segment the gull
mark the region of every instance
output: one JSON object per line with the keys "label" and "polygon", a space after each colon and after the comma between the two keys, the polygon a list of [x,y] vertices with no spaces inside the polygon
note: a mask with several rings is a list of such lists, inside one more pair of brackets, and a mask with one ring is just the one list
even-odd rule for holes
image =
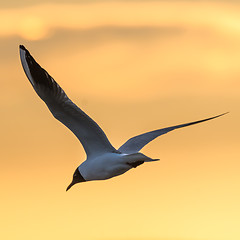
{"label": "gull", "polygon": [[76,105],[70,100],[62,88],[58,84],[35,60],[24,46],[20,44],[20,57],[23,69],[32,86],[38,95],[46,104],[53,116],[73,132],[84,148],[87,157],[85,161],[80,164],[74,172],[72,181],[65,191],[67,191],[74,185],[77,183],[95,180],[105,180],[122,174],[146,162],[158,161],[160,159],[153,159],[139,152],[143,147],[156,138],[173,130],[207,121],[224,115],[225,113],[212,117],[192,122],[169,127],[156,130],[141,134],[131,138],[124,143],[119,149],[114,148],[103,131],[93,119],[92,119]]}

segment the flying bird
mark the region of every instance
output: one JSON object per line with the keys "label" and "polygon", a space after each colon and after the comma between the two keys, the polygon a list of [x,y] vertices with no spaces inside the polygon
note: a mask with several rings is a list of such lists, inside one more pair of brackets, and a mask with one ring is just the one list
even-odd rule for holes
{"label": "flying bird", "polygon": [[127,141],[118,149],[114,148],[103,131],[93,119],[92,119],[75,104],[70,100],[62,88],[58,84],[35,60],[24,46],[20,44],[20,57],[23,69],[32,86],[38,95],[46,104],[53,116],[72,131],[81,143],[87,155],[87,159],[78,166],[73,175],[72,181],[65,191],[68,190],[77,183],[95,180],[105,180],[122,174],[129,170],[138,166],[146,162],[158,161],[160,159],[153,159],[139,152],[144,146],[159,136],[167,133],[173,130],[207,121],[224,115],[225,113],[216,116],[201,120],[192,122],[169,127],[145,133],[131,138]]}

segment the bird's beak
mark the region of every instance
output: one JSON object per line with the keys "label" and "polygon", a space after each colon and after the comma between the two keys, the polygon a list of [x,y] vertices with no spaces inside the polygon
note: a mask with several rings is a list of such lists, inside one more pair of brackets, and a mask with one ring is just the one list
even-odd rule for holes
{"label": "bird's beak", "polygon": [[67,187],[66,191],[67,191],[74,185],[75,185],[76,182],[72,181],[70,185]]}
{"label": "bird's beak", "polygon": [[74,171],[73,179],[69,186],[67,187],[66,191],[67,191],[74,185],[81,182],[86,182],[86,181],[80,173],[78,169],[76,169],[75,173]]}

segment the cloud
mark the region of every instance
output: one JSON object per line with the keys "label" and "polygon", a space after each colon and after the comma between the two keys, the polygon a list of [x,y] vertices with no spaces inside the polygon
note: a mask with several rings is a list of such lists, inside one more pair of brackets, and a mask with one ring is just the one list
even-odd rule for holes
{"label": "cloud", "polygon": [[[204,2],[195,4],[182,2],[175,5],[164,2],[144,2],[140,4],[125,3],[93,4],[84,6],[80,5],[41,5],[35,7],[16,9],[10,9],[7,13],[0,9],[0,20],[7,23],[6,31],[0,31],[2,35],[0,39],[2,48],[0,62],[5,70],[2,74],[7,80],[12,68],[19,67],[17,44],[25,44],[40,63],[58,80],[71,79],[65,83],[66,88],[72,88],[73,94],[79,94],[78,87],[85,90],[80,93],[83,98],[90,94],[92,98],[104,97],[107,92],[113,97],[126,101],[137,99],[156,99],[159,95],[159,89],[163,89],[161,96],[184,94],[194,95],[198,94],[213,95],[220,95],[227,91],[233,96],[238,96],[239,62],[239,48],[238,26],[230,28],[226,27],[235,19],[237,24],[239,17],[233,14],[235,10],[229,5],[214,5]],[[228,18],[231,12],[233,18]],[[135,94],[131,93],[134,88]],[[113,92],[112,89],[119,89]],[[119,13],[115,10],[119,8]],[[2,24],[0,28],[5,28]]]}
{"label": "cloud", "polygon": [[38,5],[19,8],[0,9],[0,21],[5,23],[0,26],[0,37],[19,36],[27,40],[38,40],[50,37],[54,34],[57,29],[65,29],[80,30],[105,27],[110,26],[124,28],[164,28],[199,29],[204,29],[217,32],[221,34],[228,35],[240,36],[240,18],[239,14],[240,5],[228,3],[176,1],[174,3],[162,1],[150,1],[152,2],[141,1],[137,3],[133,1],[127,2],[122,1],[118,2],[97,2],[86,4],[53,4],[45,3]]}
{"label": "cloud", "polygon": [[[39,3],[43,3],[60,4],[58,3],[65,4],[79,4],[79,3],[83,5],[88,4],[92,4],[101,2],[103,3],[120,2],[129,2],[138,3],[145,2],[149,2],[149,0],[81,0],[81,2],[78,0],[43,0],[39,1],[23,0],[19,1],[17,0],[15,0],[10,1],[0,1],[0,7],[5,8],[10,8],[14,7],[14,8],[18,7],[22,7],[38,5]],[[236,0],[210,0],[207,2],[236,2]],[[166,0],[164,0],[151,0],[151,2],[162,2]],[[168,0],[168,2],[172,2],[176,3],[176,0]],[[185,2],[190,2],[193,0],[185,0]],[[195,0],[195,2],[200,2],[203,0]]]}

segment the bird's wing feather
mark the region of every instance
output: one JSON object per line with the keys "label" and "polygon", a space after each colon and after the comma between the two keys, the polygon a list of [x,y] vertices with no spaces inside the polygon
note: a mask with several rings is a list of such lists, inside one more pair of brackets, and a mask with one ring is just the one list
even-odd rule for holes
{"label": "bird's wing feather", "polygon": [[73,132],[82,144],[88,157],[94,155],[105,152],[118,152],[111,144],[102,129],[98,126],[96,122],[94,121],[71,101],[60,86],[57,83],[34,59],[29,52],[24,46],[20,46],[20,56],[23,68],[28,78],[34,89],[39,96],[46,104],[49,109],[55,118],[61,122]]}
{"label": "bird's wing feather", "polygon": [[227,113],[224,113],[213,117],[201,120],[188,123],[165,128],[149,132],[136,136],[131,138],[121,146],[118,150],[121,152],[129,154],[138,152],[139,151],[147,144],[156,138],[173,130],[176,129],[192,125],[207,121],[221,116]]}

